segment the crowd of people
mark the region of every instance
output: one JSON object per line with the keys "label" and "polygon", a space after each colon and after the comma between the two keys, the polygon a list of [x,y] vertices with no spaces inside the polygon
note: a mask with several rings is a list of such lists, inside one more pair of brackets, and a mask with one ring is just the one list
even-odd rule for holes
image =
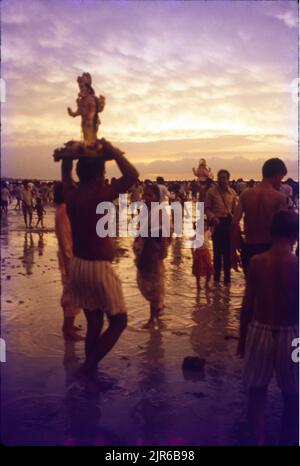
{"label": "crowd of people", "polygon": [[[47,207],[55,207],[54,194],[56,181],[50,181],[44,182],[37,180],[8,180],[1,180],[1,216],[6,218],[9,206],[18,211],[36,213],[37,204]],[[210,176],[204,178],[203,175],[199,178],[188,181],[182,180],[177,180],[165,181],[163,177],[157,177],[155,184],[158,185],[160,192],[160,202],[166,201],[169,203],[176,201],[183,203],[187,201],[204,201],[208,190],[217,183],[212,178],[212,172],[209,170]],[[279,189],[286,195],[289,208],[298,211],[299,203],[299,183],[291,178],[282,182]],[[153,180],[145,179],[144,181],[138,180],[128,191],[130,202],[137,202],[143,200],[144,189],[149,185],[153,184]],[[245,181],[241,178],[238,179],[228,181],[229,187],[234,190],[238,197],[246,188],[252,188],[260,183],[252,179]],[[105,178],[105,184],[109,185],[109,180]],[[27,222],[27,227],[30,227],[30,222]],[[112,183],[116,178],[111,178]],[[37,210],[41,210],[40,206]],[[38,213],[36,216],[38,221]]]}
{"label": "crowd of people", "polygon": [[[256,445],[265,444],[265,410],[268,386],[274,371],[283,394],[284,408],[281,442],[287,444],[297,441],[298,386],[298,365],[291,358],[294,338],[299,338],[298,311],[298,183],[289,178],[283,182],[288,172],[283,161],[277,158],[269,159],[262,166],[262,181],[230,180],[230,172],[220,168],[215,179],[203,158],[194,172],[196,179],[189,181],[165,181],[162,176],[152,180],[140,181],[138,172],[121,151],[105,141],[103,158],[81,158],[75,166],[79,182],[75,182],[72,175],[73,160],[62,160],[62,181],[53,183],[27,182],[2,182],[1,195],[1,215],[7,216],[9,202],[17,201],[11,208],[23,211],[25,228],[32,228],[33,211],[37,213],[37,226],[44,227],[45,206],[55,206],[55,229],[58,241],[58,255],[63,287],[61,303],[64,312],[63,333],[65,338],[75,341],[85,340],[85,361],[76,375],[87,387],[95,387],[98,364],[117,342],[127,325],[127,312],[120,279],[111,264],[115,257],[114,240],[108,236],[99,238],[96,231],[97,215],[96,209],[99,202],[114,201],[122,193],[129,192],[131,202],[144,201],[147,207],[153,202],[170,202],[204,201],[205,220],[203,244],[193,250],[192,272],[195,277],[197,290],[201,288],[201,278],[205,276],[205,286],[210,287],[212,277],[216,287],[221,286],[221,277],[225,286],[230,286],[233,270],[243,269],[246,281],[245,295],[241,308],[241,323],[238,353],[245,356],[244,381],[248,391],[249,419]],[[137,286],[150,305],[150,317],[144,328],[151,328],[161,322],[165,296],[164,263],[173,236],[165,237],[160,222],[157,236],[136,237],[133,244],[137,274]],[[105,164],[113,159],[123,176],[110,182],[105,179]],[[74,321],[82,308],[87,322],[87,333],[85,338],[80,335]],[[102,332],[105,315],[109,326]],[[212,242],[212,260],[210,253],[210,238]]]}
{"label": "crowd of people", "polygon": [[5,180],[7,181],[1,180],[1,217],[7,218],[8,212],[8,206],[12,205],[13,209],[17,211],[22,211],[26,228],[33,228],[33,215],[35,212],[37,222],[35,226],[36,228],[40,223],[42,228],[44,228],[43,218],[46,212],[44,208],[46,206],[54,206],[54,182],[42,182],[35,180],[31,181],[27,180]]}

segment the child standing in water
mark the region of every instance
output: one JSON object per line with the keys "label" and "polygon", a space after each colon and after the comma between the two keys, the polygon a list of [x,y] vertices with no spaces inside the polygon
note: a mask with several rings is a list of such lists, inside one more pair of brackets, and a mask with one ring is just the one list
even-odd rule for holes
{"label": "child standing in water", "polygon": [[206,287],[209,288],[210,279],[214,272],[213,267],[211,262],[211,258],[210,254],[209,247],[210,232],[207,220],[204,220],[204,240],[202,246],[192,249],[193,259],[192,272],[196,279],[196,284],[198,292],[201,288],[200,281],[200,277],[206,277]]}
{"label": "child standing in water", "polygon": [[43,219],[44,219],[44,215],[46,212],[42,203],[42,200],[39,198],[37,198],[36,203],[35,209],[37,213],[38,220],[36,224],[36,229],[38,226],[40,222],[43,229],[44,228]]}
{"label": "child standing in water", "polygon": [[[165,269],[163,261],[167,256],[170,237],[162,237],[162,215],[168,216],[167,212],[162,213],[161,209],[159,213],[159,237],[151,237],[151,202],[160,202],[160,191],[158,185],[147,185],[144,191],[144,200],[148,210],[148,237],[136,237],[134,244],[134,250],[136,257],[135,261],[137,268],[137,284],[142,294],[150,304],[150,318],[143,328],[149,328],[153,327],[158,319],[164,307],[165,289],[164,281]],[[152,207],[152,215],[155,207]],[[166,208],[162,207],[163,210]]]}

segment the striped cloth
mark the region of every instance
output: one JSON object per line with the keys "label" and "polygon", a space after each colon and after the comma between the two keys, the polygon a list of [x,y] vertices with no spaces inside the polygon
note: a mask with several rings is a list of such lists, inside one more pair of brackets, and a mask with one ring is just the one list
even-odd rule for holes
{"label": "striped cloth", "polygon": [[72,288],[70,284],[69,276],[65,273],[61,273],[61,278],[63,289],[63,290],[61,298],[61,306],[63,310],[64,314],[64,317],[75,317],[81,312],[81,308],[74,305],[73,300]]}
{"label": "striped cloth", "polygon": [[299,389],[299,364],[292,360],[292,353],[295,348],[292,345],[293,340],[299,337],[299,330],[298,326],[283,326],[275,327],[254,321],[249,325],[246,343],[245,362],[243,377],[245,385],[247,389],[263,387],[268,385],[275,371],[277,382],[281,390],[286,393],[298,393]]}
{"label": "striped cloth", "polygon": [[86,310],[93,310],[100,309],[109,316],[113,316],[122,313],[126,313],[126,309],[122,291],[121,283],[113,269],[111,262],[107,261],[89,261],[76,257],[72,257],[70,265],[70,282],[72,293],[72,299],[74,304]]}

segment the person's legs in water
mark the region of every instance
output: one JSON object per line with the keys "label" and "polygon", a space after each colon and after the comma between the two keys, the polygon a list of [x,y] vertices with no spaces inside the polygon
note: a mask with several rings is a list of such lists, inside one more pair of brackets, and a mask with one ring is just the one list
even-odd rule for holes
{"label": "person's legs in water", "polygon": [[200,279],[201,278],[197,276],[196,279],[196,286],[197,290],[200,290],[201,288]]}
{"label": "person's legs in water", "polygon": [[155,320],[157,319],[158,313],[155,303],[150,302],[150,317],[148,321],[143,327],[145,329],[153,327],[155,324]]}
{"label": "person's legs in water", "polygon": [[4,214],[6,218],[8,215],[8,205],[7,200],[4,204]]}
{"label": "person's legs in water", "polygon": [[[75,306],[72,300],[72,296],[69,277],[64,268],[62,268],[61,271],[62,286],[63,290],[61,298],[61,305],[63,312],[63,324],[62,329],[65,340],[78,341],[85,340],[85,338],[77,334],[77,331],[80,331],[82,328],[75,326],[75,320],[77,315],[81,312],[81,308]],[[40,233],[40,238],[43,238],[42,233]]]}
{"label": "person's legs in water", "polygon": [[248,393],[248,418],[252,435],[256,445],[261,446],[265,445],[265,412],[267,397],[267,386],[256,388],[250,389]]}
{"label": "person's legs in water", "polygon": [[287,446],[298,445],[299,437],[299,394],[290,394],[282,392],[283,400],[284,404],[281,424],[280,445],[283,446]]}
{"label": "person's legs in water", "polygon": [[28,208],[29,224],[29,228],[32,228],[32,216],[33,218],[32,208],[30,205]]}
{"label": "person's legs in water", "polygon": [[16,204],[14,210],[20,210],[21,208],[21,200],[18,198],[16,198],[17,203]]}
{"label": "person's legs in water", "polygon": [[155,325],[155,321],[157,317],[157,313],[155,304],[151,302],[150,303],[150,317],[148,321],[143,327],[145,329],[153,327]]}
{"label": "person's legs in water", "polygon": [[162,302],[152,301],[154,302],[150,302],[150,317],[148,321],[143,327],[145,329],[151,328],[155,326],[155,324],[158,320],[159,319],[164,308],[165,307],[163,303]]}
{"label": "person's legs in water", "polygon": [[221,242],[221,233],[219,225],[217,225],[214,231],[212,236],[213,246],[213,258],[214,274],[214,278],[215,282],[219,282],[220,280],[221,267],[222,263]]}
{"label": "person's legs in water", "polygon": [[76,341],[82,341],[86,339],[82,336],[77,334],[76,332],[79,328],[74,325],[75,320],[75,316],[64,316],[63,327],[62,329],[65,340]]}
{"label": "person's legs in water", "polygon": [[207,288],[211,288],[210,287],[211,274],[207,274],[206,277],[205,287]]}
{"label": "person's legs in water", "polygon": [[86,360],[80,370],[81,374],[88,376],[92,375],[96,370],[98,362],[102,360],[107,353],[111,350],[118,340],[120,336],[127,326],[127,313],[122,313],[112,316],[108,316],[109,321],[109,325],[103,334],[100,334],[102,328],[103,322],[101,318],[102,311],[98,310],[94,311],[85,311],[85,315],[87,319],[87,325],[88,325],[86,341],[86,347],[87,355]]}
{"label": "person's legs in water", "polygon": [[100,310],[91,311],[87,310],[83,310],[87,321],[87,331],[85,345],[86,360],[93,350],[95,346],[102,331],[104,322],[104,313]]}
{"label": "person's legs in water", "polygon": [[224,284],[229,284],[231,280],[231,259],[230,257],[231,253],[230,246],[230,233],[229,226],[228,228],[224,228],[223,237],[223,248],[222,246],[223,253],[223,257],[224,277]]}
{"label": "person's legs in water", "polygon": [[22,210],[25,224],[26,228],[28,228],[27,215],[27,207],[25,203],[23,201],[22,204]]}

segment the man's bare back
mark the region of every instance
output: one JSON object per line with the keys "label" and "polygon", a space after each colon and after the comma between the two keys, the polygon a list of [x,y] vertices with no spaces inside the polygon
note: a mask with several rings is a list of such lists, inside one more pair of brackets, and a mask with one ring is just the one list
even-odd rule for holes
{"label": "man's bare back", "polygon": [[298,258],[292,252],[277,249],[273,247],[268,251],[262,254],[254,256],[251,260],[248,272],[249,287],[251,296],[254,302],[254,312],[253,317],[256,321],[273,326],[289,326],[297,324],[299,303],[298,294]]}
{"label": "man's bare back", "polygon": [[254,188],[244,190],[240,196],[240,207],[244,215],[245,237],[246,243],[253,244],[260,244],[271,243],[270,231],[270,227],[273,215],[278,211],[287,208],[287,203],[285,195],[275,189],[269,184],[262,182],[260,185]]}

